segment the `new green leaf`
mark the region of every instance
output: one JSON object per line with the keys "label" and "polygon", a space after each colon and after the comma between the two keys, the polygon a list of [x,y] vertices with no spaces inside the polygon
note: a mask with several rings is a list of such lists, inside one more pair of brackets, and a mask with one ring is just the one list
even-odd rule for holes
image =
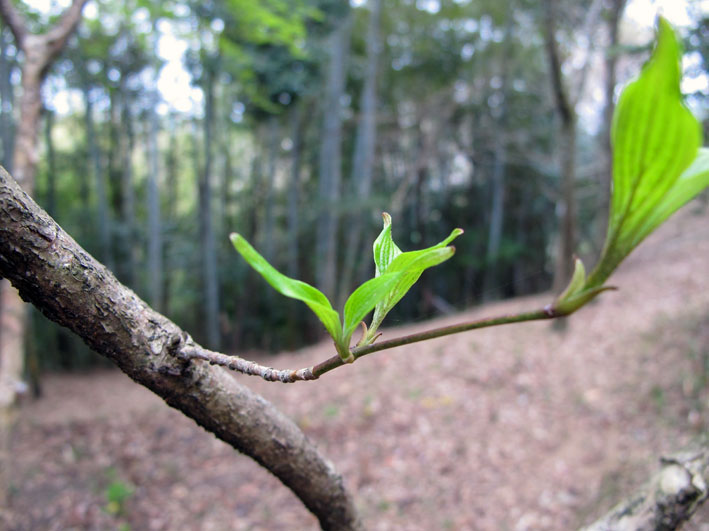
{"label": "new green leaf", "polygon": [[644,67],[638,79],[626,87],[620,96],[614,115],[611,134],[613,149],[613,188],[608,233],[601,261],[587,281],[587,287],[600,286],[627,255],[649,234],[673,213],[709,184],[705,150],[699,151],[701,143],[701,126],[684,104],[680,90],[680,70],[681,47],[669,23],[661,17],[658,21],[657,44],[650,59]]}
{"label": "new green leaf", "polygon": [[390,310],[396,305],[417,281],[425,269],[439,264],[453,256],[455,249],[447,245],[462,233],[462,229],[454,229],[448,237],[439,243],[426,249],[408,252],[402,252],[398,246],[394,243],[391,234],[391,218],[388,213],[383,213],[384,228],[374,243],[373,251],[377,277],[388,273],[396,273],[400,275],[386,296],[376,305],[372,323],[362,344],[371,343],[376,337],[376,333],[381,323]]}
{"label": "new green leaf", "polygon": [[369,280],[364,283],[355,290],[350,296],[346,302],[344,308],[344,315],[343,334],[344,342],[348,344],[353,332],[366,315],[383,299],[387,296],[401,276],[401,273],[387,273]]}
{"label": "new green leaf", "polygon": [[279,272],[272,266],[239,234],[231,233],[230,239],[236,249],[249,264],[276,290],[283,295],[304,302],[316,314],[336,343],[340,342],[342,332],[338,313],[333,309],[327,298],[321,291],[306,283],[286,276]]}

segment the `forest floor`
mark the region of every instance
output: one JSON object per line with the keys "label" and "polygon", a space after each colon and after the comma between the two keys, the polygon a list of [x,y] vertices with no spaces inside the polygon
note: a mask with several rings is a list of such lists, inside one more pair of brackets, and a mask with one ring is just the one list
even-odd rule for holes
{"label": "forest floor", "polygon": [[[377,353],[312,382],[284,385],[238,376],[293,418],[343,475],[370,530],[568,530],[593,521],[657,470],[659,455],[676,450],[709,427],[709,208],[690,205],[636,250],[611,281],[620,288],[569,318],[565,332],[553,331],[549,322],[529,323],[467,333]],[[47,376],[42,399],[24,403],[13,439],[12,530],[92,529],[177,530],[315,530],[317,522],[285,487],[249,459],[237,453],[117,371]],[[463,314],[385,331],[387,337],[477,317],[537,308],[551,301],[549,294],[486,305]],[[332,355],[332,349],[327,343],[261,360],[282,368],[308,366]],[[708,503],[686,529],[709,531]]]}

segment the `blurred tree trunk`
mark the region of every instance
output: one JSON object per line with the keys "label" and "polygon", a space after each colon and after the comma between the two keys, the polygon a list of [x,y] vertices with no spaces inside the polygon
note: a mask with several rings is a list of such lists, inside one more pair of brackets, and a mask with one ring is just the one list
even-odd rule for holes
{"label": "blurred tree trunk", "polygon": [[[178,195],[177,191],[178,169],[178,156],[179,148],[177,134],[177,121],[174,113],[171,112],[168,118],[168,125],[169,137],[167,149],[165,156],[165,204],[164,219],[169,231],[175,225],[177,218],[177,211],[176,207]],[[171,312],[171,299],[170,295],[172,280],[172,266],[170,238],[166,238],[163,246],[163,250],[167,258],[163,267],[163,297],[161,305],[165,314],[169,315]]]}
{"label": "blurred tree trunk", "polygon": [[291,137],[293,143],[291,153],[291,169],[288,190],[288,211],[287,220],[288,262],[287,267],[288,275],[293,278],[299,278],[299,268],[298,264],[299,256],[298,246],[299,222],[300,181],[301,177],[303,146],[303,130],[304,126],[303,113],[303,102],[297,102],[292,112],[291,119]]}
{"label": "blurred tree trunk", "polygon": [[[296,102],[291,112],[290,120],[292,145],[290,167],[290,176],[288,184],[287,209],[287,275],[293,278],[299,278],[299,229],[300,225],[299,214],[301,178],[303,153],[303,140],[305,124],[304,115],[306,102],[301,100]],[[287,334],[288,348],[293,349],[297,348],[297,342],[303,340],[302,313],[298,301],[291,300],[286,301],[288,314],[287,322],[288,330]]]}
{"label": "blurred tree trunk", "polygon": [[[272,115],[267,119],[265,137],[267,157],[266,158],[266,177],[264,197],[265,202],[264,209],[264,220],[262,236],[264,257],[270,262],[275,262],[275,197],[276,193],[275,186],[275,175],[277,168],[277,162],[279,150],[279,125],[277,115]],[[272,291],[268,290],[269,298]]]}
{"label": "blurred tree trunk", "polygon": [[504,217],[505,195],[506,190],[505,175],[507,168],[507,139],[506,135],[507,113],[509,94],[509,70],[512,59],[512,40],[513,18],[512,8],[508,10],[505,34],[503,40],[502,60],[500,62],[502,71],[500,75],[501,82],[500,91],[502,96],[498,114],[495,118],[501,133],[496,135],[493,158],[491,204],[485,266],[482,285],[482,294],[483,300],[491,300],[500,298],[498,267],[498,259],[502,240]]}
{"label": "blurred tree trunk", "polygon": [[345,86],[348,53],[352,18],[350,14],[344,18],[330,36],[328,45],[330,56],[324,105],[324,113],[319,165],[319,187],[318,194],[321,210],[316,229],[316,265],[317,285],[331,300],[335,295],[335,288],[337,265],[337,241],[342,161],[341,148],[342,132],[341,101]]}
{"label": "blurred tree trunk", "polygon": [[135,289],[136,280],[135,276],[136,262],[136,237],[135,192],[132,157],[135,142],[134,135],[133,117],[130,106],[130,102],[122,78],[120,90],[121,116],[120,121],[122,134],[119,139],[119,149],[121,164],[119,169],[120,175],[122,200],[121,205],[121,215],[123,228],[122,233],[122,242],[123,252],[121,257],[123,274],[127,284]]}
{"label": "blurred tree trunk", "polygon": [[159,124],[159,118],[157,112],[157,106],[159,99],[157,88],[157,78],[151,90],[151,106],[148,119],[147,144],[148,169],[147,180],[148,239],[148,266],[149,294],[151,305],[162,312],[164,283],[163,260],[163,244],[160,199],[158,184],[160,175],[158,142]]}
{"label": "blurred tree trunk", "polygon": [[[21,68],[21,80],[22,90],[19,102],[19,118],[13,147],[12,164],[15,177],[20,186],[30,195],[34,192],[35,176],[38,157],[39,132],[42,106],[41,95],[41,86],[50,66],[65,46],[69,36],[75,29],[80,19],[83,7],[87,0],[74,0],[53,27],[42,35],[32,35],[23,16],[11,0],[0,0],[0,17],[13,33],[17,49],[22,52],[24,58]],[[0,508],[5,506],[6,487],[10,484],[8,445],[13,415],[13,407],[22,378],[25,352],[24,336],[27,323],[27,310],[17,292],[6,280],[1,280],[0,286]],[[0,115],[4,119],[6,114]]]}
{"label": "blurred tree trunk", "polygon": [[340,305],[344,303],[352,288],[362,280],[363,264],[370,265],[370,260],[363,261],[362,257],[369,257],[370,242],[362,242],[364,228],[370,209],[368,202],[371,192],[375,158],[377,103],[377,86],[379,59],[381,52],[380,36],[381,0],[369,0],[368,5],[370,10],[367,34],[367,60],[364,81],[359,104],[360,118],[356,134],[351,177],[354,192],[352,201],[355,206],[351,221],[348,225],[347,245],[341,282]]}
{"label": "blurred tree trunk", "polygon": [[611,178],[612,174],[612,149],[610,141],[610,133],[613,115],[615,108],[614,94],[616,85],[616,71],[618,55],[619,33],[619,26],[626,0],[610,0],[610,4],[607,9],[606,20],[606,28],[608,35],[608,45],[605,53],[604,68],[604,100],[602,129],[600,134],[602,147],[603,165],[600,175],[600,189],[597,221],[596,242],[599,252],[605,240],[609,211]]}
{"label": "blurred tree trunk", "polygon": [[14,96],[14,92],[11,83],[11,77],[13,69],[13,65],[8,53],[8,48],[10,44],[10,32],[4,24],[0,28],[0,141],[2,145],[2,156],[1,163],[8,171],[12,171],[12,161],[14,145],[14,118],[13,114]]}
{"label": "blurred tree trunk", "polygon": [[44,107],[44,136],[47,160],[47,170],[46,211],[53,217],[57,217],[56,186],[56,159],[52,134],[54,123],[54,110]]}
{"label": "blurred tree trunk", "polygon": [[555,291],[562,290],[570,278],[573,267],[573,256],[576,249],[577,230],[576,225],[575,170],[576,128],[576,113],[563,80],[560,55],[556,34],[558,0],[544,0],[544,26],[543,30],[555,107],[560,123],[558,150],[561,180],[561,192],[557,205],[557,216],[559,220],[558,242],[556,251],[553,286]]}
{"label": "blurred tree trunk", "polygon": [[204,131],[204,163],[200,176],[198,185],[199,207],[199,221],[203,290],[204,314],[204,328],[209,348],[218,349],[220,342],[218,276],[216,258],[216,251],[211,208],[212,178],[212,141],[214,122],[214,79],[216,75],[215,57],[205,59],[204,70],[203,89],[205,96],[203,127]]}
{"label": "blurred tree trunk", "polygon": [[111,239],[111,230],[109,212],[109,203],[107,186],[101,158],[100,146],[98,145],[94,117],[93,101],[91,93],[91,89],[88,79],[84,79],[82,88],[85,106],[85,118],[86,138],[88,153],[91,163],[90,167],[96,185],[96,208],[99,248],[99,255],[102,261],[113,271],[115,267]]}

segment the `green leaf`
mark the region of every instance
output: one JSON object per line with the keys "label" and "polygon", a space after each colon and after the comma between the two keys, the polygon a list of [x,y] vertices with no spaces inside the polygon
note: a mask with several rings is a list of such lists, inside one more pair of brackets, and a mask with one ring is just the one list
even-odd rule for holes
{"label": "green leaf", "polygon": [[392,260],[402,253],[398,246],[393,241],[391,234],[391,217],[388,213],[384,212],[382,216],[384,224],[384,228],[373,244],[373,252],[375,264],[375,277],[386,271]]}
{"label": "green leaf", "polygon": [[393,241],[391,234],[391,218],[388,213],[383,213],[384,228],[374,243],[373,250],[377,276],[383,275],[387,273],[398,273],[400,276],[387,295],[376,305],[373,319],[365,340],[365,344],[375,339],[377,330],[383,320],[388,313],[405,295],[420,277],[425,269],[439,264],[453,256],[455,248],[446,246],[463,232],[462,229],[454,229],[449,236],[439,243],[426,249],[408,252],[402,252]]}
{"label": "green leaf", "polygon": [[282,295],[302,301],[316,314],[336,343],[341,343],[341,329],[339,315],[332,307],[326,296],[316,288],[306,283],[286,276],[279,272],[272,266],[240,235],[232,232],[230,239],[236,249],[249,264],[253,268],[264,277],[267,282]]}
{"label": "green leaf", "polygon": [[353,332],[359,324],[364,318],[380,301],[386,297],[399,279],[403,273],[387,273],[364,282],[354,291],[347,300],[344,307],[343,341],[348,344]]}
{"label": "green leaf", "polygon": [[706,186],[706,177],[700,167],[684,178],[679,178],[697,156],[701,140],[701,126],[683,103],[680,87],[680,73],[681,47],[669,23],[664,18],[659,18],[657,44],[650,59],[644,67],[638,79],[626,87],[620,96],[614,115],[611,134],[613,149],[613,190],[608,233],[602,259],[588,280],[587,287],[601,285],[625,257],[655,228]]}
{"label": "green leaf", "polygon": [[[645,221],[645,230],[652,230],[658,226],[681,207],[696,196],[703,190],[709,186],[709,148],[703,147],[698,150],[697,156],[687,169],[681,174],[673,186],[657,205]],[[648,233],[642,232],[640,237],[644,238]]]}
{"label": "green leaf", "polygon": [[562,294],[558,297],[557,301],[562,301],[575,295],[583,289],[586,281],[586,273],[584,263],[578,258],[576,258],[574,264],[574,272],[571,280],[569,284]]}

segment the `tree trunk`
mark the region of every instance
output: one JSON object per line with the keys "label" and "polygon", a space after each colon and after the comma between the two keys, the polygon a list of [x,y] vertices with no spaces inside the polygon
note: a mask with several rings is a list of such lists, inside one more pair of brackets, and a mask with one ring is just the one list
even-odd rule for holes
{"label": "tree trunk", "polygon": [[45,120],[44,124],[45,126],[44,131],[47,162],[47,179],[46,202],[46,210],[52,217],[57,217],[56,186],[56,159],[52,134],[54,122],[54,113],[51,109],[45,108],[44,111]]}
{"label": "tree trunk", "polygon": [[483,300],[490,300],[500,298],[498,267],[498,257],[502,240],[504,217],[504,210],[506,186],[505,181],[505,174],[507,170],[507,141],[506,137],[507,111],[509,92],[509,69],[511,65],[513,14],[510,7],[508,12],[505,33],[503,40],[503,50],[501,64],[501,103],[499,109],[499,114],[496,118],[500,131],[495,140],[493,168],[491,177],[492,183],[491,205],[485,266],[483,278],[482,291]]}
{"label": "tree trunk", "polygon": [[605,53],[604,70],[604,94],[603,125],[600,136],[602,149],[603,165],[600,175],[600,189],[598,211],[596,217],[598,226],[595,239],[599,250],[601,249],[606,236],[610,199],[610,185],[612,177],[612,150],[610,142],[610,133],[613,115],[615,108],[614,95],[616,83],[616,70],[618,54],[617,48],[619,41],[619,26],[626,0],[611,0],[607,15],[608,46]]}
{"label": "tree trunk", "polygon": [[[53,27],[43,35],[33,35],[28,32],[26,21],[10,0],[0,0],[0,16],[13,33],[17,49],[23,53],[24,59],[21,69],[21,95],[19,103],[19,117],[13,145],[12,166],[18,183],[29,193],[33,193],[38,153],[39,132],[42,106],[41,97],[41,86],[48,69],[65,45],[69,35],[73,32],[80,18],[81,11],[87,0],[75,0]],[[18,383],[22,378],[24,347],[24,334],[26,323],[26,309],[17,295],[7,282],[1,281],[0,286],[0,379],[0,409],[10,406],[14,400]],[[10,95],[3,94],[3,98]],[[7,103],[4,98],[3,105]]]}
{"label": "tree trunk", "polygon": [[97,134],[95,128],[93,104],[90,87],[87,80],[82,88],[85,102],[85,122],[87,147],[91,165],[90,165],[96,188],[96,208],[99,248],[99,256],[113,272],[115,269],[111,237],[110,216],[108,194],[105,175],[103,169],[100,148],[97,141]]}
{"label": "tree trunk", "polygon": [[298,247],[299,225],[299,208],[300,186],[303,142],[303,115],[302,102],[297,102],[292,112],[292,138],[293,144],[291,152],[291,169],[288,190],[288,212],[287,216],[288,252],[287,270],[290,277],[299,278],[299,268],[298,264],[299,256]]}
{"label": "tree trunk", "polygon": [[203,88],[205,94],[204,135],[204,165],[199,180],[199,219],[202,266],[203,294],[205,317],[204,326],[208,345],[213,349],[218,349],[220,343],[218,277],[216,258],[216,251],[211,213],[212,149],[212,139],[214,116],[214,65],[205,64],[205,78]]}
{"label": "tree trunk", "polygon": [[[275,197],[276,193],[275,188],[275,177],[279,148],[279,132],[278,119],[276,115],[272,115],[267,119],[266,130],[267,157],[266,166],[265,201],[264,212],[264,221],[262,237],[263,241],[263,255],[270,262],[275,262]],[[268,294],[274,293],[269,289]]]}
{"label": "tree trunk", "polygon": [[331,299],[335,296],[337,263],[337,241],[341,176],[341,148],[342,132],[341,101],[344,90],[351,24],[351,15],[348,15],[333,32],[330,37],[329,47],[331,51],[325,98],[322,136],[319,165],[319,196],[321,211],[317,224],[316,237],[316,285]]}
{"label": "tree trunk", "polygon": [[576,247],[575,155],[576,143],[576,113],[570,98],[562,76],[560,55],[556,38],[557,0],[544,0],[545,23],[544,28],[544,38],[556,111],[560,120],[558,155],[560,159],[561,191],[560,198],[557,204],[557,216],[559,221],[558,240],[555,260],[554,281],[554,291],[560,291],[565,287],[573,270],[573,258]]}
{"label": "tree trunk", "polygon": [[[42,105],[41,100],[41,85],[49,67],[65,46],[68,38],[80,20],[82,9],[87,0],[74,0],[54,26],[43,35],[33,35],[29,33],[26,22],[11,0],[0,0],[0,16],[13,33],[17,49],[23,53],[24,61],[21,70],[21,82],[22,90],[19,105],[19,119],[13,148],[12,165],[19,184],[29,194],[33,193],[38,153],[39,131]],[[27,320],[27,309],[16,292],[6,280],[1,280],[0,288],[0,506],[5,506],[6,487],[11,476],[8,443],[13,423],[13,409],[23,372],[25,345],[24,337]],[[20,266],[17,272],[22,273],[24,269]],[[2,257],[4,262],[4,252],[0,252]]]}
{"label": "tree trunk", "polygon": [[120,100],[121,104],[121,126],[122,134],[119,141],[121,166],[120,168],[121,192],[122,199],[121,203],[122,233],[122,269],[126,285],[135,286],[136,279],[135,275],[136,265],[136,237],[135,192],[133,170],[134,129],[133,124],[134,117],[131,112],[130,103],[125,92],[125,87],[121,86]]}
{"label": "tree trunk", "polygon": [[0,29],[0,140],[2,147],[2,156],[1,163],[8,171],[12,171],[12,159],[14,147],[14,118],[13,114],[14,98],[14,92],[11,83],[11,78],[13,67],[12,63],[8,55],[8,50],[10,33],[4,24]]}
{"label": "tree trunk", "polygon": [[163,271],[163,244],[159,190],[158,186],[159,176],[159,161],[158,143],[159,120],[156,109],[158,101],[157,87],[154,86],[151,95],[152,103],[149,115],[147,151],[148,158],[147,193],[148,227],[148,271],[150,302],[158,311],[162,311],[164,282]]}
{"label": "tree trunk", "polygon": [[[370,0],[369,5],[370,13],[367,34],[367,61],[364,82],[360,99],[360,119],[355,140],[351,179],[354,191],[353,200],[355,207],[348,229],[347,246],[341,282],[340,303],[344,304],[347,296],[362,279],[357,277],[363,262],[369,265],[371,242],[366,242],[363,246],[362,235],[369,210],[368,202],[371,192],[375,158],[377,102],[377,78],[379,59],[381,53],[380,34],[381,0]],[[367,257],[366,263],[362,257]]]}
{"label": "tree trunk", "polygon": [[[168,119],[169,139],[165,162],[165,196],[166,194],[164,219],[169,228],[176,222],[177,213],[176,208],[177,203],[178,155],[179,148],[177,134],[178,124],[174,114],[172,112]],[[165,238],[163,249],[166,259],[163,268],[163,276],[164,280],[163,289],[163,299],[161,303],[161,307],[166,315],[170,315],[171,311],[171,298],[170,294],[172,279],[172,266],[170,238]]]}
{"label": "tree trunk", "polygon": [[92,349],[116,363],[122,371],[163,398],[171,406],[181,411],[207,430],[264,466],[293,491],[319,520],[323,529],[342,530],[361,529],[353,502],[343,485],[342,479],[293,422],[264,399],[241,384],[224,370],[201,362],[188,362],[181,358],[183,350],[199,348],[189,336],[173,323],[150,308],[130,290],[118,282],[112,273],[89,255],[25,194],[6,172],[0,168],[0,273],[14,283],[24,299],[38,307],[46,316],[78,334]]}

